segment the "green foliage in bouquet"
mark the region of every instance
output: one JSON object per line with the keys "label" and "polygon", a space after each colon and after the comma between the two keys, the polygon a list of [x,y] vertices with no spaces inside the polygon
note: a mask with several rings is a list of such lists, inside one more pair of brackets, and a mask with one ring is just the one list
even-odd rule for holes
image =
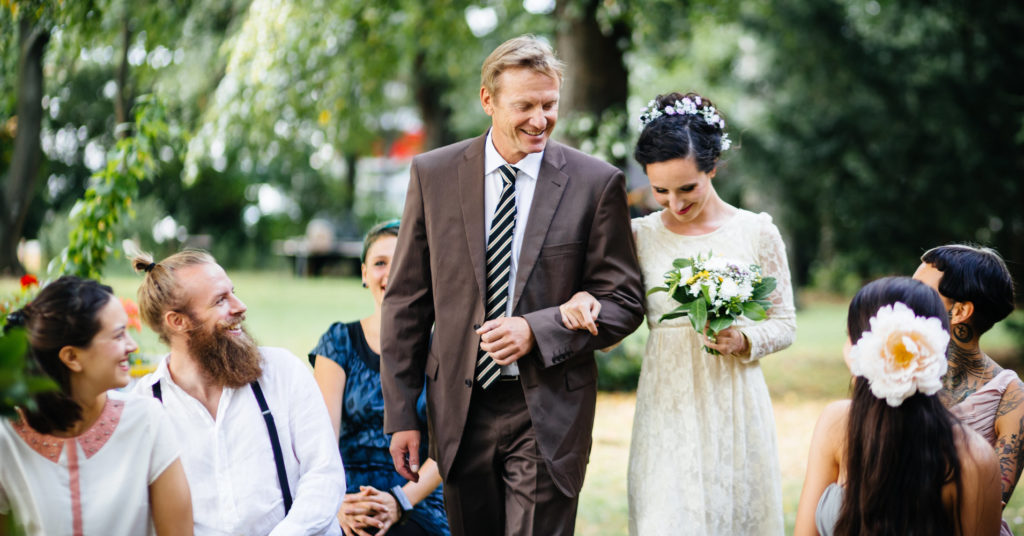
{"label": "green foliage in bouquet", "polygon": [[708,335],[714,340],[718,333],[732,325],[742,315],[753,321],[764,320],[772,304],[767,298],[776,287],[776,279],[763,276],[758,265],[745,266],[719,258],[713,258],[710,252],[706,258],[701,255],[695,257],[675,259],[673,268],[665,274],[665,286],[652,288],[648,293],[666,292],[680,305],[662,316],[659,321],[687,316],[695,330]]}

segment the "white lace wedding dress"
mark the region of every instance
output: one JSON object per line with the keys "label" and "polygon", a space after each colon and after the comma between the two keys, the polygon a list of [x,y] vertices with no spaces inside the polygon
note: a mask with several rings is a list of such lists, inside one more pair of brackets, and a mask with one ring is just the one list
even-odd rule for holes
{"label": "white lace wedding dress", "polygon": [[649,335],[638,387],[628,474],[630,535],[779,535],[784,532],[779,465],[771,400],[757,359],[790,346],[796,329],[791,283],[784,243],[770,216],[741,210],[716,231],[700,236],[679,236],[663,226],[660,211],[632,221],[645,289],[661,286],[674,259],[703,253],[762,266],[763,273],[778,280],[768,319],[755,324],[742,317],[737,324],[751,342],[751,357],[716,356],[703,352],[701,339],[686,317],[660,322],[659,318],[677,305],[664,291],[646,298]]}

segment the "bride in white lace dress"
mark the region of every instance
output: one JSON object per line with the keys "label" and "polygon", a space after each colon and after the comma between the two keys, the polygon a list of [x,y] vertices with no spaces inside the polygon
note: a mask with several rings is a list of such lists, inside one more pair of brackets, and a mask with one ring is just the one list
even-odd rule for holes
{"label": "bride in white lace dress", "polygon": [[[634,154],[651,181],[652,193],[664,210],[632,221],[645,288],[661,287],[674,259],[706,254],[758,265],[777,282],[768,319],[757,323],[741,318],[713,342],[695,331],[686,317],[660,322],[660,317],[677,306],[666,293],[651,294],[646,301],[649,334],[638,387],[628,474],[629,525],[631,535],[779,535],[784,531],[779,466],[771,401],[758,360],[791,344],[795,334],[795,313],[785,246],[770,216],[736,208],[719,199],[712,183],[721,150],[729,148],[723,121],[707,99],[675,93],[658,97],[640,119],[645,125]],[[600,329],[589,319],[600,316],[588,294],[579,294],[561,308],[564,322],[572,329]],[[703,344],[722,353],[718,356],[702,351]]]}

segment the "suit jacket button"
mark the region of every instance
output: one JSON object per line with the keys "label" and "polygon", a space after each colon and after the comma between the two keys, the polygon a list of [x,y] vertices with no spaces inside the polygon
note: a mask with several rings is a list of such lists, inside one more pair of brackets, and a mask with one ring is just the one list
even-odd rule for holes
{"label": "suit jacket button", "polygon": [[468,387],[472,387],[472,383],[473,383],[471,379],[466,379],[465,381],[465,385]]}

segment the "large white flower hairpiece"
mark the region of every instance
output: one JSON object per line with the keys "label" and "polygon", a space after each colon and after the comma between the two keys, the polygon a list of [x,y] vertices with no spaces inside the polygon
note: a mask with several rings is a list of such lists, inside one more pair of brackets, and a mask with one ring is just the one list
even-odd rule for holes
{"label": "large white flower hairpiece", "polygon": [[699,115],[707,124],[719,127],[723,132],[721,139],[721,151],[728,150],[731,146],[731,141],[724,131],[726,125],[724,120],[718,113],[715,107],[709,102],[705,103],[700,96],[686,96],[660,108],[656,100],[651,100],[641,112],[639,118],[641,131],[651,122],[664,115]]}
{"label": "large white flower hairpiece", "polygon": [[916,316],[910,308],[901,302],[881,307],[870,320],[870,331],[865,332],[852,348],[849,355],[851,373],[866,378],[874,395],[885,400],[890,407],[898,407],[904,400],[917,392],[932,395],[942,388],[941,378],[947,371],[946,349],[950,337],[938,318]]}

